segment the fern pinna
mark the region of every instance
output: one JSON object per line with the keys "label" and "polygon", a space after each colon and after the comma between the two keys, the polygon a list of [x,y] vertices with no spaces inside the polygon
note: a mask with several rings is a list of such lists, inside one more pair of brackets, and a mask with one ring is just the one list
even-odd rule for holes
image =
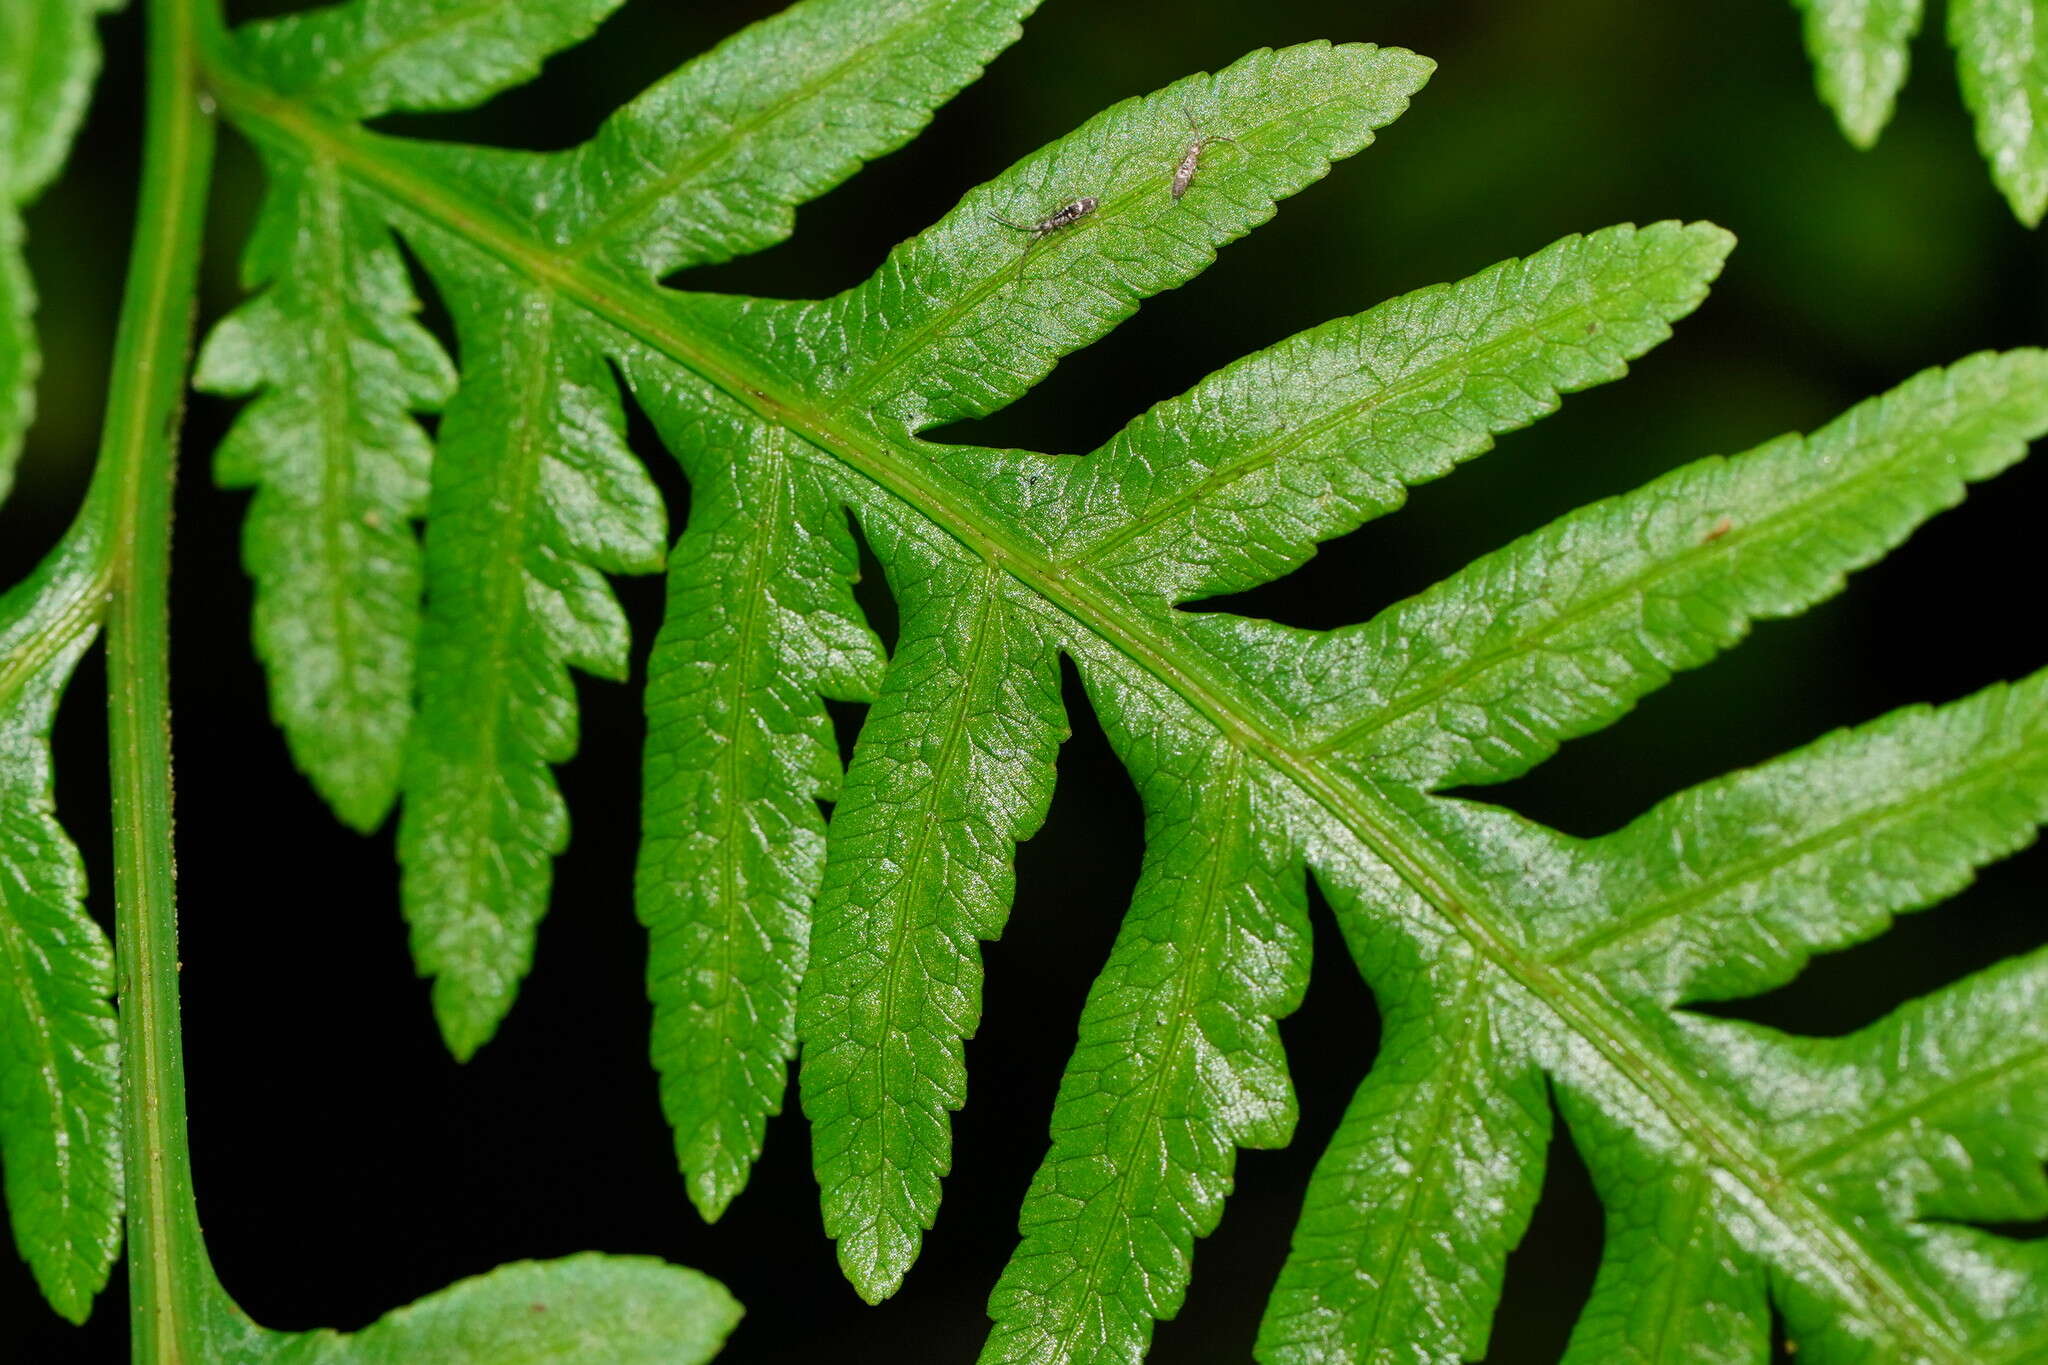
{"label": "fern pinna", "polygon": [[[1765,992],[2026,844],[2048,809],[2048,673],[1935,710],[1912,708],[1675,797],[1611,837],[1577,840],[1452,791],[1510,780],[1768,619],[1810,607],[2048,431],[2048,355],[1981,355],[1916,377],[1813,434],[1702,462],[1567,516],[1359,626],[1318,633],[1184,605],[1266,583],[1659,343],[1702,300],[1732,241],[1711,225],[1613,226],[1315,328],[1221,370],[1080,458],[943,443],[923,433],[1000,409],[1398,118],[1432,66],[1400,49],[1315,44],[1266,52],[1115,106],[981,187],[841,296],[797,302],[691,292],[663,281],[786,238],[795,209],[910,137],[1016,35],[1031,0],[805,0],[686,65],[562,154],[444,145],[365,130],[368,117],[477,104],[588,34],[619,1],[353,0],[241,28],[209,45],[208,89],[267,164],[271,191],[246,259],[254,297],[212,332],[200,385],[253,398],[218,460],[221,482],[254,489],[245,544],[275,712],[301,766],[347,823],[371,830],[397,802],[404,905],[446,1042],[464,1058],[490,1039],[525,974],[569,821],[550,772],[577,742],[571,669],[623,677],[630,639],[605,575],[667,570],[668,612],[651,659],[639,890],[662,1097],[692,1198],[715,1219],[744,1185],[796,1055],[827,1229],[861,1294],[893,1293],[936,1217],[980,1001],[980,949],[1011,911],[1014,849],[1044,818],[1065,726],[1058,661],[1068,658],[1144,802],[1147,850],[1128,916],[1085,1006],[1014,1257],[991,1295],[988,1362],[1137,1360],[1187,1291],[1195,1241],[1219,1220],[1238,1148],[1286,1143],[1296,1111],[1276,1028],[1308,981],[1307,878],[1316,877],[1387,1020],[1384,1045],[1317,1171],[1259,1342],[1265,1361],[1467,1361],[1483,1354],[1508,1252],[1528,1225],[1558,1104],[1608,1206],[1606,1259],[1569,1360],[1764,1360],[1774,1305],[1811,1361],[2026,1362],[2048,1353],[2048,1249],[1975,1227],[2048,1215],[2048,956],[2015,958],[1841,1040],[1802,1039],[1683,1008]],[[690,480],[689,519],[672,545],[655,485],[625,441],[624,382]],[[902,626],[887,656],[854,602],[855,523],[885,570]],[[459,364],[420,325],[402,238],[453,315]],[[26,782],[44,784],[45,693],[16,687]],[[843,772],[824,702],[870,704]]]}

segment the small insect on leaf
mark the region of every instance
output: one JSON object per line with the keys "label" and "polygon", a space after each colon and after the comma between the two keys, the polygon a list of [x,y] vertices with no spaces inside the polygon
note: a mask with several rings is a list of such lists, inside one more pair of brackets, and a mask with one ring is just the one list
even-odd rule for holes
{"label": "small insect on leaf", "polygon": [[1171,196],[1176,203],[1182,199],[1192,184],[1200,166],[1202,156],[1210,145],[1221,142],[1234,144],[1234,139],[1202,134],[1192,115],[1188,115],[1189,128],[1195,133],[1194,139],[1187,145],[1175,170],[1171,184]]}
{"label": "small insect on leaf", "polygon": [[1099,199],[1094,196],[1081,196],[1062,205],[1051,213],[1028,225],[1015,223],[993,214],[989,215],[991,221],[1009,229],[1028,233],[1031,238],[1018,262],[1017,277],[1021,279],[1024,264],[1028,260],[1032,247],[1050,235],[1070,227],[1095,211],[1099,206]]}
{"label": "small insect on leaf", "polygon": [[1734,527],[1734,523],[1731,517],[1724,515],[1716,520],[1702,538],[1701,544],[1709,544],[1717,541],[1728,534]]}
{"label": "small insect on leaf", "polygon": [[1095,196],[1083,196],[1068,202],[1031,225],[1017,224],[992,214],[991,220],[1010,229],[1029,233],[1035,241],[1072,225],[1095,211],[1100,203]]}

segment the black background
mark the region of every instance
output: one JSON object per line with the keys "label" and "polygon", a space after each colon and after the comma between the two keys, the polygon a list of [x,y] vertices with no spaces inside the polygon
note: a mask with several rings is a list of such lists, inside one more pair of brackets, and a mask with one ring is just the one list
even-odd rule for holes
{"label": "black background", "polygon": [[[788,245],[679,281],[695,287],[801,297],[845,288],[980,180],[1109,103],[1265,46],[1325,37],[1412,46],[1442,66],[1409,115],[1220,261],[963,438],[1076,453],[1221,363],[1327,318],[1614,221],[1711,217],[1742,240],[1713,298],[1626,381],[1595,391],[1234,608],[1312,627],[1355,621],[1570,507],[1704,454],[1741,450],[1967,352],[2042,340],[2042,242],[2013,223],[1977,158],[1939,34],[1923,36],[1900,117],[1871,154],[1850,149],[1813,96],[1792,9],[1782,0],[1260,0],[1051,0],[1017,45],[913,143],[805,210]],[[1050,822],[1021,852],[1017,912],[988,960],[985,1024],[968,1051],[972,1088],[939,1221],[902,1294],[870,1310],[840,1278],[818,1225],[805,1130],[792,1112],[773,1122],[752,1186],[712,1228],[685,1202],[647,1064],[642,940],[629,901],[638,787],[638,687],[583,681],[583,751],[559,773],[577,825],[525,992],[498,1037],[465,1067],[441,1050],[398,918],[389,828],[367,841],[340,829],[291,770],[246,640],[250,591],[236,561],[242,497],[212,490],[205,465],[233,406],[198,398],[190,411],[176,545],[174,673],[187,1056],[197,1197],[221,1279],[257,1320],[278,1328],[359,1327],[388,1308],[505,1261],[591,1249],[658,1254],[721,1277],[749,1308],[728,1360],[967,1361],[974,1356],[1087,985],[1108,947],[1138,867],[1139,809],[1077,689]],[[1491,798],[1583,835],[1614,828],[1673,790],[1910,701],[1947,699],[2041,667],[2039,522],[2048,486],[2042,467],[2012,473],[1803,620],[1775,625]],[[140,24],[132,13],[110,20],[107,80],[70,173],[29,216],[49,370],[20,490],[0,513],[0,570],[16,578],[50,545],[75,506],[91,461],[133,194]],[[1245,1154],[1222,1229],[1199,1246],[1189,1304],[1157,1333],[1157,1362],[1244,1361],[1312,1164],[1377,1045],[1375,1010],[1320,906],[1309,1003],[1283,1025],[1303,1112],[1292,1148]],[[2038,850],[1993,869],[1953,905],[1816,964],[1792,987],[1726,1011],[1809,1032],[1842,1033],[1972,968],[2041,943],[2047,864]],[[422,134],[545,148],[577,142],[620,100],[774,4],[635,0],[588,45],[475,114],[386,121]],[[1576,1155],[1561,1129],[1534,1228],[1511,1262],[1491,1363],[1555,1361],[1591,1283],[1602,1223]],[[97,913],[108,914],[103,678],[95,656],[82,667],[58,722],[58,803],[93,867]],[[43,1363],[125,1358],[125,1285],[119,1273],[84,1330],[56,1320],[17,1261],[0,1259],[0,1357]],[[250,154],[225,135],[205,315],[234,302],[234,259],[259,191]],[[660,610],[657,580],[620,582],[644,657]],[[688,492],[642,423],[636,435],[682,524]],[[885,626],[889,607],[872,572],[862,591]]]}

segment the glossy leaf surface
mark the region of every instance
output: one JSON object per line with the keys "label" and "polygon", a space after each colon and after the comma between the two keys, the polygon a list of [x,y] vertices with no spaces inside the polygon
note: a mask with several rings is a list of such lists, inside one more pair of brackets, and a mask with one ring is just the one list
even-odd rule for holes
{"label": "glossy leaf surface", "polygon": [[111,944],[85,907],[86,877],[80,854],[55,818],[49,736],[58,702],[75,664],[96,636],[103,586],[91,533],[69,535],[31,577],[0,597],[0,1169],[4,1169],[6,1207],[18,1248],[53,1308],[74,1321],[83,1321],[119,1249],[121,1202],[120,1065],[113,1010],[114,966]]}
{"label": "glossy leaf surface", "polygon": [[[117,1112],[120,1072],[111,999],[115,977],[110,943],[85,909],[85,871],[77,850],[55,818],[49,739],[57,705],[77,661],[95,636],[105,586],[94,532],[82,522],[29,577],[0,596],[0,1167],[13,1239],[53,1309],[83,1322],[120,1246],[121,1146]],[[23,254],[23,211],[59,174],[83,116],[101,60],[94,24],[117,0],[0,0],[0,500],[11,489],[24,435],[33,417],[40,356],[33,324],[35,294]]]}
{"label": "glossy leaf surface", "polygon": [[[1678,797],[1607,840],[1577,841],[1444,790],[1511,779],[1772,618],[1813,606],[2048,430],[2048,358],[2022,351],[1927,372],[1817,432],[1696,464],[1560,519],[1361,625],[1317,633],[1183,605],[1268,582],[1657,345],[1702,300],[1732,241],[1707,224],[1607,228],[1320,326],[1222,369],[1078,459],[931,441],[929,428],[999,410],[1399,117],[1431,67],[1402,50],[1315,44],[1264,53],[1115,106],[981,186],[838,297],[788,302],[667,288],[666,275],[780,241],[796,207],[907,137],[1014,34],[1024,3],[811,0],[740,34],[632,102],[583,147],[542,155],[385,138],[258,70],[259,48],[219,82],[228,111],[271,157],[328,163],[371,220],[411,242],[450,305],[463,353],[428,496],[419,715],[406,742],[402,842],[416,950],[457,1053],[481,1044],[513,998],[568,824],[549,771],[575,747],[569,668],[622,677],[630,644],[603,575],[654,569],[666,548],[661,505],[623,436],[622,379],[691,480],[690,518],[667,556],[668,614],[652,654],[638,913],[649,928],[656,1062],[692,1196],[713,1217],[741,1190],[795,1044],[826,1222],[853,1285],[872,1300],[898,1287],[936,1215],[981,1006],[980,949],[1010,914],[1014,846],[1042,821],[1065,725],[1057,669],[1069,657],[1146,806],[1146,859],[1130,912],[1084,1010],[1016,1255],[991,1299],[990,1361],[1137,1360],[1188,1290],[1197,1240],[1221,1218],[1239,1148],[1287,1142],[1296,1111],[1276,1028],[1308,981],[1305,879],[1318,878],[1389,1021],[1387,1044],[1318,1172],[1260,1344],[1266,1359],[1459,1361],[1483,1354],[1507,1254],[1527,1225],[1558,1106],[1611,1206],[1608,1264],[1573,1345],[1575,1359],[1760,1359],[1774,1302],[1815,1360],[2023,1361],[2044,1345],[2028,1249],[1981,1232],[1946,1240],[1926,1219],[2011,1220],[2048,1214],[2027,1098],[2026,963],[1972,980],[1840,1047],[1701,1020],[1685,1004],[1757,993],[1962,886],[1975,866],[2021,847],[2044,812],[2037,680],[1887,719]],[[1911,1070],[1951,1120],[1932,1144],[1831,1149]],[[854,602],[855,524],[885,569],[902,628],[887,660]],[[872,703],[844,773],[823,703]],[[1219,131],[1184,198],[1171,191],[1199,129]]]}

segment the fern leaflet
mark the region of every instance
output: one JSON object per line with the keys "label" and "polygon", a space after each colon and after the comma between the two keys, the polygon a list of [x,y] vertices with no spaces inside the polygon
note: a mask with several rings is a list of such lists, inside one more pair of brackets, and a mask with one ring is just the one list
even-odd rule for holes
{"label": "fern leaflet", "polygon": [[[111,945],[84,909],[85,875],[79,853],[54,818],[49,738],[57,703],[76,661],[93,640],[105,585],[97,527],[84,520],[31,577],[0,596],[0,1162],[13,1238],[52,1307],[72,1321],[83,1321],[109,1272],[120,1241],[121,1161],[117,1108],[120,1070],[111,1002],[114,972]],[[10,491],[23,438],[31,421],[39,357],[32,322],[35,294],[22,254],[22,210],[57,176],[82,117],[101,58],[93,25],[110,0],[0,0],[0,500]]]}
{"label": "fern leaflet", "polygon": [[35,294],[22,253],[24,227],[20,215],[58,173],[83,115],[101,57],[93,26],[99,14],[118,7],[120,0],[5,0],[0,5],[0,500],[11,490],[23,438],[32,419],[34,388],[40,362],[32,322]]}

